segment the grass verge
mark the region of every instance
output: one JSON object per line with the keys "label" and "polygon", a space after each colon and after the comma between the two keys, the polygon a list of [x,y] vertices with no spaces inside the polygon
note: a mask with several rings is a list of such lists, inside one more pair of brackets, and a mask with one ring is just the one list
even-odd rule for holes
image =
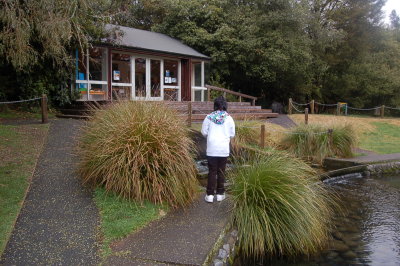
{"label": "grass verge", "polygon": [[20,125],[16,126],[6,125],[0,125],[0,216],[0,255],[4,250],[7,242],[10,236],[17,217],[20,211],[28,187],[30,183],[30,179],[34,171],[38,157],[40,153],[48,131],[49,125],[33,124],[29,125]]}
{"label": "grass verge", "polygon": [[[311,124],[323,125],[330,127],[337,125],[350,124],[352,125],[359,139],[359,148],[382,154],[399,153],[400,151],[400,118],[383,118],[363,117],[345,116],[323,115],[309,115],[309,122]],[[289,116],[292,120],[299,124],[304,122],[304,115],[298,114]]]}
{"label": "grass verge", "polygon": [[104,259],[112,253],[110,246],[112,242],[118,240],[143,227],[152,221],[164,216],[168,208],[164,205],[156,204],[146,201],[142,204],[127,200],[120,197],[111,192],[107,193],[105,189],[101,188],[95,188],[95,202],[100,211],[102,238],[103,236],[102,247],[102,255]]}
{"label": "grass verge", "polygon": [[374,131],[364,133],[361,139],[361,143],[360,147],[364,149],[373,151],[381,154],[400,153],[400,126],[395,125],[383,122],[371,122],[372,125],[376,127]]}

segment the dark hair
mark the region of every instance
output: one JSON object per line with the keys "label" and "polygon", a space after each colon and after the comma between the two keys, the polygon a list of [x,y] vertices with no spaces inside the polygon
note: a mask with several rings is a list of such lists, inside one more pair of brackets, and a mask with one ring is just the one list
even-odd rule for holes
{"label": "dark hair", "polygon": [[217,97],[214,101],[214,111],[220,110],[227,111],[227,103],[224,97],[222,96]]}

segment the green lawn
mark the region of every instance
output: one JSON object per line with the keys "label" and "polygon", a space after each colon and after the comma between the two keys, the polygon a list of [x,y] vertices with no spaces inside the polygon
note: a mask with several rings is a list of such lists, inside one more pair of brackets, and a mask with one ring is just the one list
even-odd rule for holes
{"label": "green lawn", "polygon": [[12,231],[16,218],[21,208],[23,200],[36,164],[40,152],[47,134],[48,129],[48,125],[35,124],[31,125],[12,126],[0,125],[0,216],[0,254],[3,252],[8,239]]}
{"label": "green lawn", "polygon": [[106,193],[105,189],[97,188],[95,191],[95,201],[100,211],[102,238],[103,236],[102,254],[104,258],[111,254],[110,244],[114,241],[122,238],[146,225],[150,222],[164,216],[168,207],[157,204],[153,204],[149,202],[145,202],[141,204],[123,199],[111,193]]}
{"label": "green lawn", "polygon": [[360,141],[360,148],[373,151],[381,154],[400,153],[400,126],[395,125],[383,122],[370,122],[377,128],[372,132],[368,132],[364,133]]}

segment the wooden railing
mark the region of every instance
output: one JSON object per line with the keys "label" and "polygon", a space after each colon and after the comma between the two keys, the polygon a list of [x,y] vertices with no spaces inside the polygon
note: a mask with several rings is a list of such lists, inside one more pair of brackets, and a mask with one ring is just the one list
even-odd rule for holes
{"label": "wooden railing", "polygon": [[208,89],[208,101],[211,101],[211,90],[215,90],[218,91],[223,92],[223,96],[226,97],[227,92],[228,93],[239,97],[239,102],[242,102],[242,98],[246,98],[251,100],[252,106],[255,106],[255,102],[257,98],[257,97],[252,96],[244,94],[230,90],[209,85],[204,86]]}

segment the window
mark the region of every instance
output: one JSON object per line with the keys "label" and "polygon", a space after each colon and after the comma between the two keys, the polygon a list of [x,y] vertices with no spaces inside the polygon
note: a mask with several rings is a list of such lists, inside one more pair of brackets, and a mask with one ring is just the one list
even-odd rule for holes
{"label": "window", "polygon": [[130,55],[117,53],[113,53],[112,56],[112,82],[115,83],[131,83],[131,76],[130,59]]}
{"label": "window", "polygon": [[164,85],[169,86],[178,86],[178,65],[178,61],[169,60],[165,60],[164,63]]}

